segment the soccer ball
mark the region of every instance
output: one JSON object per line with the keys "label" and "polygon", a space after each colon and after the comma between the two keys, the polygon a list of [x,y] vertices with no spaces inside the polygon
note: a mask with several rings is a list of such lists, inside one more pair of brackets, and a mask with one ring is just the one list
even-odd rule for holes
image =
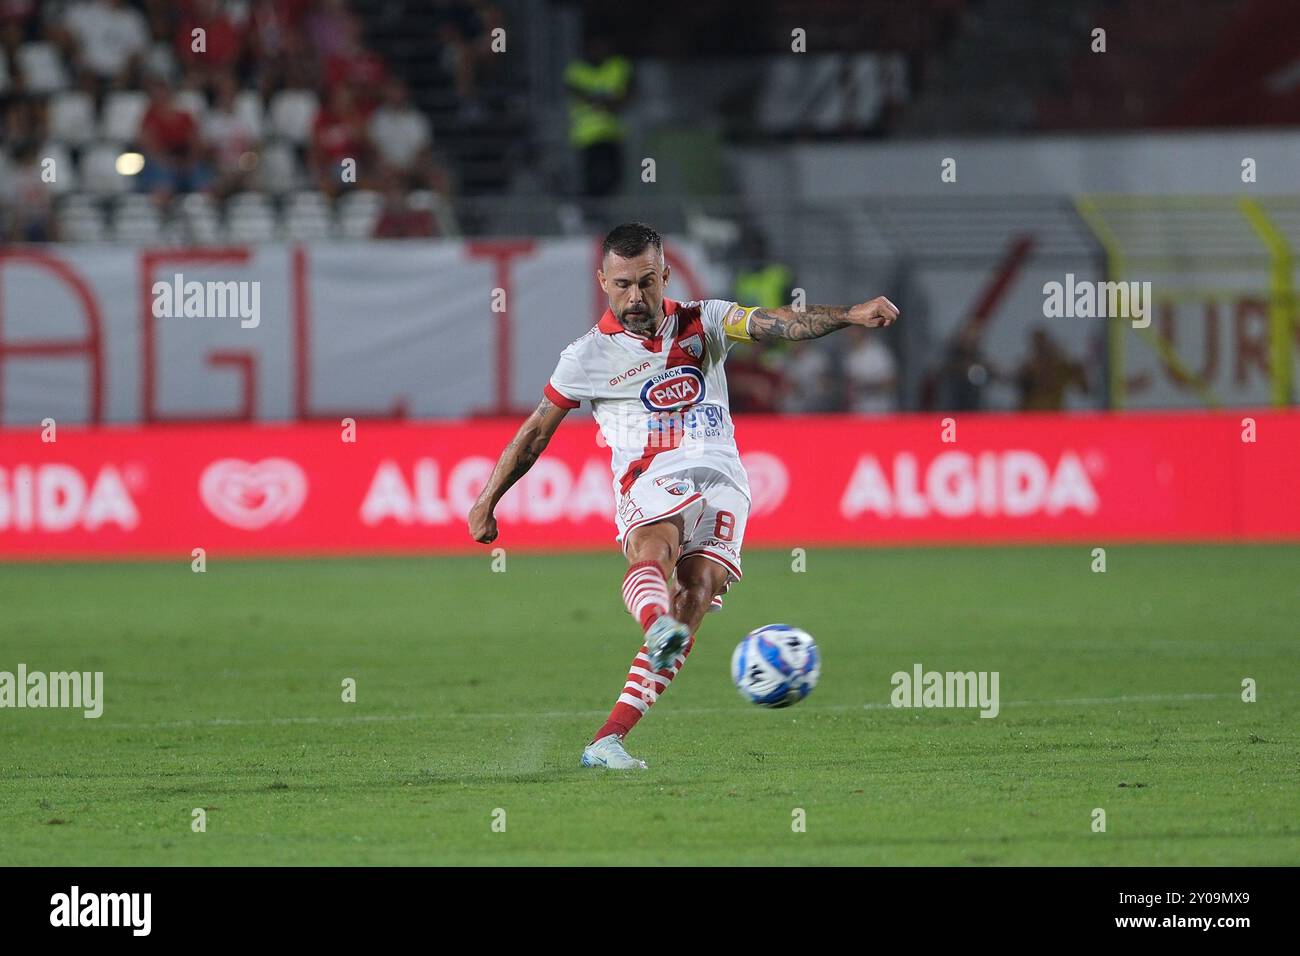
{"label": "soccer ball", "polygon": [[816,685],[820,672],[820,655],[813,639],[806,631],[784,624],[771,624],[752,631],[737,646],[732,657],[731,669],[733,681],[741,695],[752,703],[771,708],[787,707],[806,697]]}

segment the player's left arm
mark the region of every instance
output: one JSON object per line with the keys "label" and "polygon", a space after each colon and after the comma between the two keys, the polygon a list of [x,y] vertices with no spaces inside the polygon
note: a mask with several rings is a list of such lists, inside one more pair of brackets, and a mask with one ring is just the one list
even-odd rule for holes
{"label": "player's left arm", "polygon": [[800,310],[788,306],[776,309],[749,309],[747,330],[750,338],[756,341],[813,339],[853,325],[874,328],[891,326],[899,317],[899,309],[887,298],[882,296],[851,306],[809,305]]}

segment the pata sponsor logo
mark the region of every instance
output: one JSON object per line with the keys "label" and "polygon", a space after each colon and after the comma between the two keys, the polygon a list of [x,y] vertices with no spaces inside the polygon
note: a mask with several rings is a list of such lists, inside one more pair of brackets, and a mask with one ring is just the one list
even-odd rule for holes
{"label": "pata sponsor logo", "polygon": [[887,471],[873,454],[860,456],[842,497],[840,508],[843,517],[853,519],[869,513],[885,518],[921,519],[934,515],[951,518],[980,517],[1017,517],[1042,514],[1052,516],[1071,511],[1090,516],[1098,511],[1098,496],[1077,452],[1064,451],[1054,466],[1033,451],[1014,450],[973,454],[949,450],[936,456],[923,468],[912,453],[898,453]]}
{"label": "pata sponsor logo", "polygon": [[51,898],[50,925],[56,927],[131,927],[134,936],[149,936],[151,929],[151,893],[84,893],[74,884],[68,893],[56,893]]}
{"label": "pata sponsor logo", "polygon": [[104,465],[90,480],[76,467],[59,462],[39,465],[19,464],[9,467],[0,467],[0,531],[62,532],[74,529],[93,531],[110,524],[129,531],[139,524],[139,515],[120,470],[112,465]]}
{"label": "pata sponsor logo", "polygon": [[694,367],[684,366],[657,374],[645,383],[641,391],[641,396],[644,406],[651,410],[671,410],[699,402],[704,397],[704,379],[702,373]]}

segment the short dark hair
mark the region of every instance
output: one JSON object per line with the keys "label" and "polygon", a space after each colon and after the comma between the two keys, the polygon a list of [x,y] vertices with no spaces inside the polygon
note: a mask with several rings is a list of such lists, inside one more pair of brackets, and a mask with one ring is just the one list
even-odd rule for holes
{"label": "short dark hair", "polygon": [[641,222],[629,222],[617,226],[606,235],[602,247],[602,259],[612,251],[622,258],[632,258],[641,254],[652,245],[657,251],[662,252],[662,236],[651,226]]}

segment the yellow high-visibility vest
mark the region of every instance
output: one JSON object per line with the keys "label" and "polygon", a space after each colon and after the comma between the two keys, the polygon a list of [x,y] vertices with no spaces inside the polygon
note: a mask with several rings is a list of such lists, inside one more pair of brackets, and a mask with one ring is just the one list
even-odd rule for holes
{"label": "yellow high-visibility vest", "polygon": [[[622,56],[612,56],[599,65],[574,60],[566,68],[564,78],[570,88],[582,93],[610,96],[624,95],[630,86],[632,71],[631,62]],[[612,110],[575,98],[570,101],[570,141],[575,147],[582,148],[601,142],[622,139],[624,132],[621,122]]]}
{"label": "yellow high-visibility vest", "polygon": [[792,272],[782,264],[772,264],[759,269],[741,273],[737,276],[735,284],[735,299],[739,302],[752,303],[762,308],[778,308],[789,305],[788,296],[792,279]]}

